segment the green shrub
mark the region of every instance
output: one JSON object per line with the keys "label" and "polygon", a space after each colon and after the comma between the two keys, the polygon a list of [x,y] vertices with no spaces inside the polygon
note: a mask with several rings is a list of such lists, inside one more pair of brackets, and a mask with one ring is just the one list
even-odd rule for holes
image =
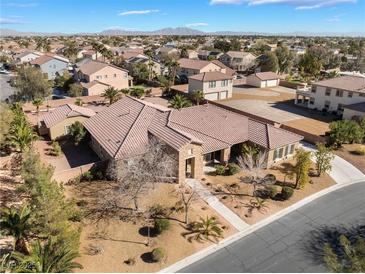
{"label": "green shrub", "polygon": [[293,188],[284,186],[283,188],[282,186],[281,195],[281,196],[283,200],[287,200],[293,195],[294,191],[294,189]]}
{"label": "green shrub", "polygon": [[224,175],[226,170],[225,167],[226,166],[220,165],[215,165],[214,167],[216,171],[216,174],[219,175]]}
{"label": "green shrub", "polygon": [[152,260],[155,262],[160,262],[164,259],[166,255],[165,254],[165,250],[159,247],[160,248],[156,248],[151,252],[152,258]]}
{"label": "green shrub", "polygon": [[270,185],[266,187],[266,188],[268,192],[268,196],[272,199],[274,199],[276,195],[277,195],[279,191],[277,186],[273,185]]}
{"label": "green shrub", "polygon": [[228,166],[228,173],[229,175],[233,175],[239,172],[240,171],[240,167],[236,164],[232,163],[229,163]]}
{"label": "green shrub", "polygon": [[170,221],[167,219],[156,219],[154,223],[154,229],[156,232],[156,233],[160,234],[164,231],[169,229],[170,225]]}
{"label": "green shrub", "polygon": [[81,177],[82,182],[83,181],[87,181],[91,182],[93,180],[93,176],[90,171],[86,171],[88,172],[83,173]]}
{"label": "green shrub", "polygon": [[55,142],[52,142],[52,147],[51,154],[54,156],[58,156],[60,155],[62,151],[60,146],[58,142],[57,141],[53,141]]}

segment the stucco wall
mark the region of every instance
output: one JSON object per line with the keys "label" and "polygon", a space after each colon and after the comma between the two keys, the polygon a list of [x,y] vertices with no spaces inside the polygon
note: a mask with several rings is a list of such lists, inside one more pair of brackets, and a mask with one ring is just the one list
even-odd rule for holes
{"label": "stucco wall", "polygon": [[69,126],[78,121],[82,123],[89,118],[81,116],[76,116],[78,117],[74,117],[68,118],[60,122],[49,129],[49,133],[51,140],[55,140],[57,138],[61,137],[65,135],[65,126]]}
{"label": "stucco wall", "polygon": [[57,75],[58,74],[62,75],[63,71],[68,69],[68,63],[55,59],[53,59],[39,66],[43,73],[47,73],[48,80],[49,79],[55,79],[55,78]]}
{"label": "stucco wall", "polygon": [[122,70],[112,67],[109,66],[102,69],[95,73],[89,75],[89,82],[91,82],[95,80],[105,83],[117,89],[122,89],[127,88],[129,87],[128,82],[129,84],[128,77],[128,73]]}
{"label": "stucco wall", "polygon": [[[190,158],[194,158],[194,160],[193,177],[197,179],[201,179],[203,174],[203,160],[202,149],[200,145],[188,144],[181,148],[178,155],[178,166],[179,164],[178,173],[178,182],[180,183],[184,182],[186,178],[185,173],[186,163],[186,159]],[[192,154],[189,153],[192,152]]]}
{"label": "stucco wall", "polygon": [[354,116],[361,117],[365,117],[365,112],[356,111],[351,109],[345,108],[343,114],[343,119],[351,120]]}

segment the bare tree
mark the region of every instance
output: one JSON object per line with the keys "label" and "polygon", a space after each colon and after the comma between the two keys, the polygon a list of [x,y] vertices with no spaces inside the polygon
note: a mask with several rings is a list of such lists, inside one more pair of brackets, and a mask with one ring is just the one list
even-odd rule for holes
{"label": "bare tree", "polygon": [[253,185],[253,196],[256,197],[256,192],[257,186],[261,186],[275,183],[275,178],[274,180],[273,176],[268,176],[263,172],[267,165],[267,153],[261,151],[256,155],[253,153],[248,153],[244,155],[237,158],[238,164],[247,174],[247,176],[239,178],[241,182],[251,184]]}
{"label": "bare tree", "polygon": [[136,211],[140,211],[139,204],[140,198],[148,194],[149,191],[155,187],[155,183],[160,182],[167,181],[171,182],[176,177],[177,171],[177,163],[176,158],[173,154],[169,153],[166,145],[155,138],[151,138],[148,145],[143,152],[125,160],[115,162],[109,170],[109,175],[117,181],[119,185],[119,193],[124,200],[128,200],[132,202]]}
{"label": "bare tree", "polygon": [[188,224],[189,220],[189,213],[190,207],[193,202],[197,200],[198,196],[197,197],[197,192],[195,188],[192,188],[185,184],[177,185],[176,192],[179,196],[179,200],[176,205],[178,210],[183,210],[184,214],[185,214],[184,219],[185,224]]}

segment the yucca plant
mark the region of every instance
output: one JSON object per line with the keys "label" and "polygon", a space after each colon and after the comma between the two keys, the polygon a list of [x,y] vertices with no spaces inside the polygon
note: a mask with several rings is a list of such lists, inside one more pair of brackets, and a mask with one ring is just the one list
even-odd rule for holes
{"label": "yucca plant", "polygon": [[191,224],[189,228],[190,231],[182,234],[185,238],[186,236],[189,241],[195,240],[200,242],[206,240],[214,242],[217,242],[219,238],[223,238],[223,231],[220,227],[218,222],[217,221],[214,217],[208,217],[208,216],[204,219],[205,218],[200,218],[200,220]]}

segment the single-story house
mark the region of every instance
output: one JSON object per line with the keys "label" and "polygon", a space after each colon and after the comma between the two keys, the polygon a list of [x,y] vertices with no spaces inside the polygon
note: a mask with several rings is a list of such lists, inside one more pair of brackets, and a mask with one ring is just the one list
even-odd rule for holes
{"label": "single-story house", "polygon": [[247,85],[249,85],[261,88],[268,87],[274,87],[279,86],[280,80],[280,76],[277,74],[273,72],[258,72],[247,76],[246,81]]}
{"label": "single-story house", "polygon": [[66,104],[57,107],[41,117],[38,122],[38,131],[40,135],[48,135],[52,141],[53,140],[64,136],[69,133],[69,127],[77,121],[83,123],[89,118],[95,115],[96,113],[94,110],[72,104]]}
{"label": "single-story house", "polygon": [[131,97],[126,96],[84,122],[85,127],[91,135],[91,147],[101,159],[113,162],[126,161],[130,158],[144,152],[151,139],[156,139],[163,143],[169,148],[165,153],[171,153],[177,161],[176,176],[179,182],[184,182],[187,177],[201,179],[204,165],[213,161],[225,163],[231,159],[235,159],[241,153],[243,144],[248,143],[257,145],[266,152],[267,160],[267,167],[279,161],[293,156],[300,140],[303,140],[301,136],[265,123],[260,122],[211,104],[190,107],[179,110],[168,108]]}
{"label": "single-story house", "polygon": [[217,71],[212,72],[205,72],[195,75],[189,77],[188,93],[192,93],[198,90],[203,91],[205,99],[215,101],[229,98],[233,97],[232,96],[233,83],[232,85],[233,76]]}
{"label": "single-story house", "polygon": [[365,102],[361,102],[363,103],[359,103],[347,105],[344,106],[344,109],[342,118],[345,119],[350,120],[356,118],[361,118],[365,117]]}

